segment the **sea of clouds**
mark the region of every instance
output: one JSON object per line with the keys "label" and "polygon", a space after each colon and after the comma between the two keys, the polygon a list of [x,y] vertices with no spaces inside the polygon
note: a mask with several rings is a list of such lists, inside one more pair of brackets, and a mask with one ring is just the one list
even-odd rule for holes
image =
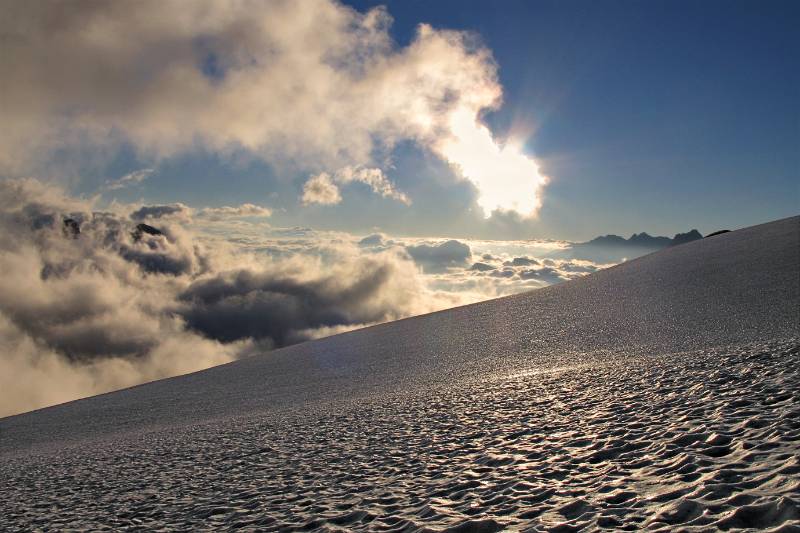
{"label": "sea of clouds", "polygon": [[6,415],[200,369],[291,344],[378,323],[552,284],[591,272],[600,265],[525,255],[525,251],[546,254],[564,243],[395,238],[380,234],[361,236],[302,228],[275,228],[268,223],[270,210],[250,204],[197,210],[184,205],[127,205],[112,203],[99,208],[96,201],[72,197],[53,185],[31,179],[0,181],[0,388],[3,392],[0,415]]}

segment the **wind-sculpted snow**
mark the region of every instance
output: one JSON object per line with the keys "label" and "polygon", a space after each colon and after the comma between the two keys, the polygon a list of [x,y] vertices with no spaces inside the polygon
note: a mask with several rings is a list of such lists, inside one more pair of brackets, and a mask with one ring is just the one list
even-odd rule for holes
{"label": "wind-sculpted snow", "polygon": [[790,531],[800,526],[800,256],[800,219],[793,218],[679,246],[559,286],[392,323],[290,347],[209,370],[0,420],[2,530],[131,528],[296,530],[452,530],[456,531],[622,529],[700,530],[763,529]]}
{"label": "wind-sculpted snow", "polygon": [[2,497],[6,504],[0,528],[25,530],[46,525],[57,529],[206,528],[410,530],[416,528],[494,531],[503,528],[570,531],[586,528],[630,529],[646,527],[668,531],[676,527],[769,528],[800,524],[800,340],[747,345],[669,355],[598,356],[563,367],[471,380],[419,394],[389,395],[361,402],[329,404],[190,426],[178,432],[165,430],[45,455],[5,460]]}

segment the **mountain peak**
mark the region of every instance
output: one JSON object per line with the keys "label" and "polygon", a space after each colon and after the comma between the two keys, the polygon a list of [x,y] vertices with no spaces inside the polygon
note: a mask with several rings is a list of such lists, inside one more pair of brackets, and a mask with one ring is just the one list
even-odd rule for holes
{"label": "mountain peak", "polygon": [[672,245],[677,245],[682,244],[696,240],[702,239],[703,235],[696,229],[693,229],[688,232],[676,234],[672,240]]}

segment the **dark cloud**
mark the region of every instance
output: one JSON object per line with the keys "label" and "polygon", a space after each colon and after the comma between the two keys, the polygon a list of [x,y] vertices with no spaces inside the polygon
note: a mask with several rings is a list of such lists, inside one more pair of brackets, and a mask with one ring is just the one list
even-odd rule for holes
{"label": "dark cloud", "polygon": [[521,279],[532,279],[541,280],[549,284],[553,284],[566,281],[556,269],[549,267],[544,267],[539,269],[528,269],[520,271],[519,275]]}
{"label": "dark cloud", "polygon": [[464,267],[471,257],[471,250],[469,246],[456,240],[449,240],[438,244],[423,244],[406,246],[407,253],[427,272],[434,272],[453,267]]}
{"label": "dark cloud", "polygon": [[383,234],[373,234],[368,236],[367,236],[358,241],[358,245],[362,247],[379,247],[386,246],[387,242]]}
{"label": "dark cloud", "polygon": [[568,272],[583,273],[590,273],[599,270],[597,266],[590,264],[563,263],[560,267],[560,270]]}
{"label": "dark cloud", "polygon": [[[189,210],[184,206],[144,206],[130,215],[94,211],[88,203],[72,199],[33,180],[0,182],[0,342],[0,388],[4,415],[220,364],[270,346],[283,345],[368,324],[439,309],[459,302],[433,294],[424,287],[414,263],[398,249],[360,254],[357,248],[335,243],[317,247],[329,256],[326,264],[317,256],[300,253],[281,260],[247,254],[218,241],[210,248],[174,216]],[[290,233],[308,237],[314,233],[298,228]]]}
{"label": "dark cloud", "polygon": [[537,260],[526,257],[516,257],[509,261],[504,262],[504,265],[509,266],[516,266],[514,267],[523,266],[527,266],[538,265],[539,263]]}
{"label": "dark cloud", "polygon": [[211,338],[226,342],[244,338],[267,339],[274,345],[281,346],[298,339],[302,330],[380,322],[397,316],[396,307],[389,305],[370,305],[385,298],[393,278],[397,275],[395,262],[369,259],[361,264],[359,269],[344,279],[338,274],[322,277],[311,282],[300,280],[286,273],[238,271],[195,282],[180,295],[180,299],[189,305],[179,311],[191,328]]}
{"label": "dark cloud", "polygon": [[475,262],[470,268],[470,270],[475,271],[489,271],[494,270],[498,267],[496,267],[492,265],[480,262]]}
{"label": "dark cloud", "polygon": [[149,219],[158,219],[166,217],[174,217],[185,218],[190,217],[192,210],[187,206],[180,203],[175,204],[144,206],[138,209],[130,214],[131,219],[137,221],[143,221]]}

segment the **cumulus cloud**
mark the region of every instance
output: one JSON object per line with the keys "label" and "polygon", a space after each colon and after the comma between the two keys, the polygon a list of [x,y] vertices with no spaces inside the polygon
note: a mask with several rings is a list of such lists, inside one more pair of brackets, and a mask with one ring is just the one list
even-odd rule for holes
{"label": "cumulus cloud", "polygon": [[226,362],[248,350],[248,340],[225,345],[189,332],[183,319],[171,311],[171,296],[180,286],[179,276],[196,276],[208,270],[209,264],[200,246],[188,240],[180,228],[166,228],[158,236],[144,233],[134,238],[136,226],[125,217],[103,212],[92,213],[85,202],[61,196],[38,182],[28,180],[16,182],[0,181],[0,289],[0,326],[2,337],[0,415],[8,414]]}
{"label": "cumulus cloud", "polygon": [[338,204],[341,200],[341,194],[337,184],[344,184],[358,182],[368,185],[373,192],[385,198],[391,198],[407,205],[411,205],[411,200],[403,193],[397,190],[394,185],[385,175],[382,170],[375,168],[362,168],[344,167],[332,175],[325,173],[313,176],[304,184],[303,193],[301,199],[304,205],[316,203],[326,205]]}
{"label": "cumulus cloud", "polygon": [[355,244],[326,245],[327,264],[319,254],[295,254],[283,260],[241,251],[219,240],[201,240],[176,213],[184,213],[190,208],[180,205],[139,207],[131,212],[116,204],[115,211],[97,211],[90,202],[71,198],[34,180],[0,181],[0,357],[0,416],[219,364],[264,349],[462,303],[460,297],[432,292],[423,284],[416,265],[397,249],[362,254]]}
{"label": "cumulus cloud", "polygon": [[574,279],[608,265],[598,265],[587,261],[544,258],[538,260],[530,257],[525,256],[503,259],[487,254],[483,254],[481,262],[473,263],[469,270],[472,277],[483,278],[487,277],[504,280],[502,286],[497,287],[500,293],[517,292],[523,288],[536,288]]}
{"label": "cumulus cloud", "polygon": [[[607,265],[598,265],[587,261],[556,259],[546,257],[562,249],[565,243],[546,241],[479,241],[475,240],[457,241],[460,252],[456,254],[443,253],[448,249],[435,250],[447,241],[413,238],[391,237],[382,233],[359,237],[343,233],[310,230],[306,228],[289,229],[271,228],[266,231],[255,227],[243,228],[240,235],[235,238],[237,244],[273,257],[320,258],[323,264],[334,265],[341,259],[336,253],[331,254],[330,243],[351,243],[357,251],[367,257],[389,251],[414,260],[417,269],[417,278],[438,305],[447,301],[454,305],[474,302],[542,287],[576,278]],[[408,248],[427,252],[417,256],[415,261],[409,253]],[[470,248],[470,258],[466,259],[464,250]],[[335,329],[319,328],[319,331],[339,331]]]}
{"label": "cumulus cloud", "polygon": [[312,177],[304,184],[301,200],[304,205],[318,204],[323,205],[334,205],[340,203],[342,198],[338,187],[333,181],[332,177],[327,173],[324,172]]}
{"label": "cumulus cloud", "polygon": [[[392,19],[383,7],[362,13],[332,0],[260,2],[175,1],[97,2],[86,0],[64,3],[33,0],[26,2],[6,2],[0,24],[0,67],[6,80],[0,110],[0,176],[31,175],[48,162],[47,154],[78,152],[87,146],[112,152],[121,145],[134,146],[140,157],[154,160],[198,148],[228,154],[243,150],[277,164],[283,160],[315,172],[352,168],[349,178],[369,184],[377,193],[405,202],[409,199],[389,185],[376,165],[398,142],[410,140],[444,158],[478,189],[478,204],[488,213],[505,209],[529,215],[536,211],[544,181],[534,161],[511,142],[497,142],[479,117],[500,105],[503,96],[492,55],[472,34],[420,25],[408,46],[398,47],[387,32]],[[335,178],[328,177],[326,196],[309,194],[305,200],[335,202]]]}
{"label": "cumulus cloud", "polygon": [[451,267],[456,267],[463,266],[468,262],[471,257],[471,251],[469,246],[457,240],[449,240],[436,244],[419,244],[406,246],[406,250],[411,257],[427,271],[439,271]]}
{"label": "cumulus cloud", "polygon": [[411,204],[410,199],[403,193],[397,190],[394,185],[384,174],[379,168],[361,168],[345,167],[336,172],[334,178],[337,182],[345,184],[345,183],[358,182],[368,185],[374,193],[386,198],[391,198],[407,205]]}
{"label": "cumulus cloud", "polygon": [[291,262],[291,268],[278,268],[267,271],[238,270],[199,280],[181,292],[180,299],[187,304],[180,311],[191,328],[211,338],[226,342],[244,338],[266,340],[279,346],[298,340],[301,335],[321,328],[325,331],[352,325],[383,322],[418,312],[427,306],[415,296],[424,292],[412,264],[395,255],[385,254],[336,264],[314,279],[298,279],[297,270],[305,268],[300,259]]}
{"label": "cumulus cloud", "polygon": [[[457,240],[433,241],[422,239],[393,239],[381,233],[376,233],[356,241],[360,248],[373,251],[394,250],[405,252],[422,269],[428,288],[457,294],[468,301],[476,301],[537,288],[573,279],[595,271],[611,264],[597,264],[590,261],[547,257],[551,254],[558,255],[565,244],[556,242],[518,241],[461,241]],[[519,252],[534,253],[539,255],[538,259]],[[485,251],[489,246],[493,253]]]}

